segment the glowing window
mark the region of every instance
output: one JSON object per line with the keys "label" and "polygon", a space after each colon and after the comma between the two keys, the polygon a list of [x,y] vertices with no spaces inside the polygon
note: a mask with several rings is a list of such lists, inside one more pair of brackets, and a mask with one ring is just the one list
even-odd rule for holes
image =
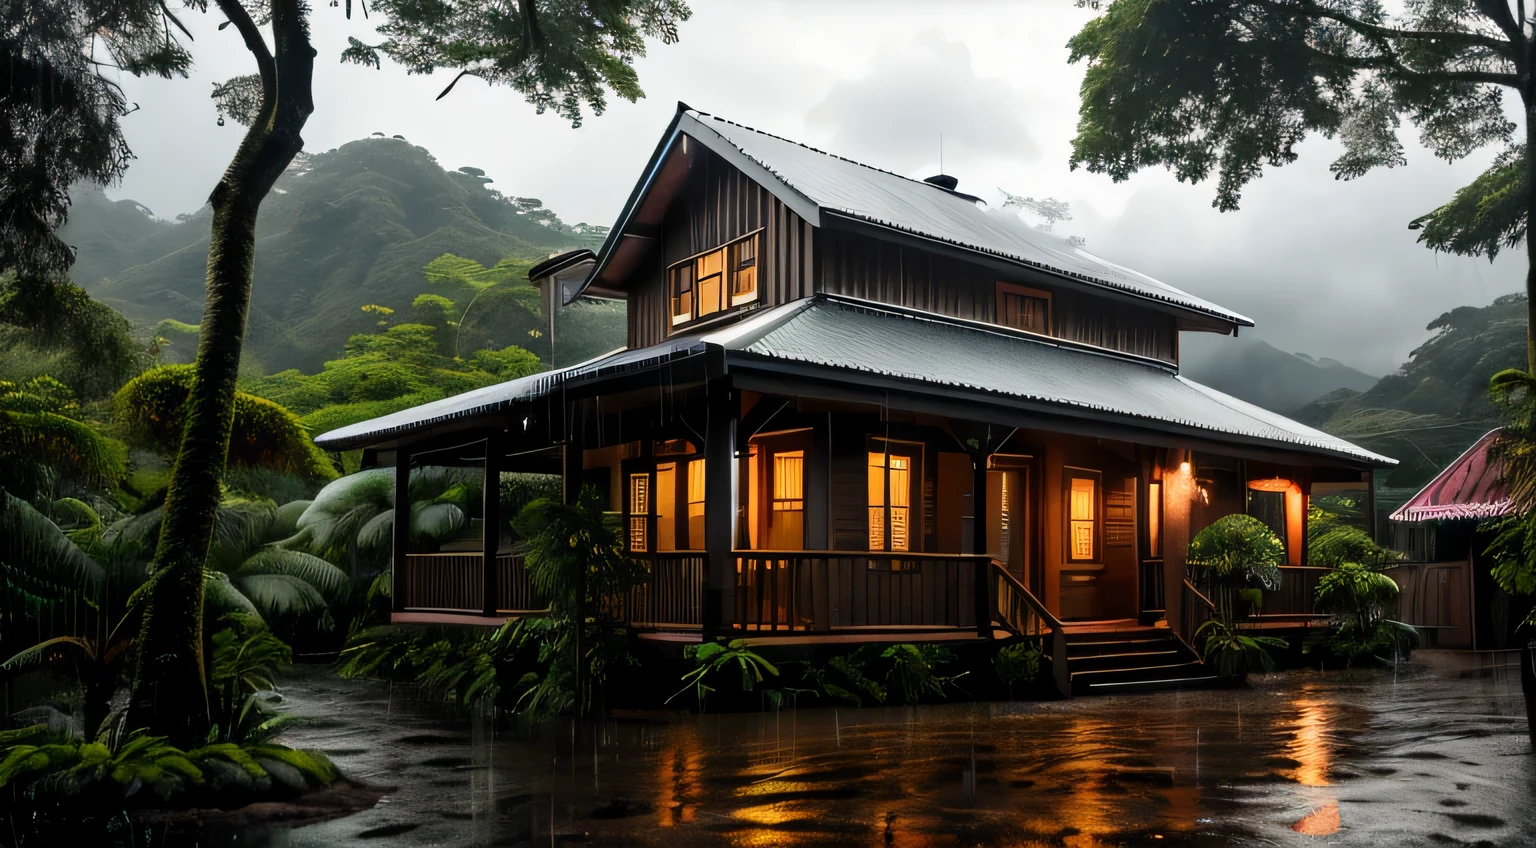
{"label": "glowing window", "polygon": [[868,484],[869,550],[910,551],[911,475],[911,457],[869,452]]}
{"label": "glowing window", "polygon": [[671,324],[676,326],[738,306],[754,302],[758,299],[758,280],[762,248],[760,232],[672,265],[668,270]]}
{"label": "glowing window", "polygon": [[700,550],[704,549],[705,519],[705,459],[696,459],[688,462],[687,515],[689,533],[688,542],[691,549]]}
{"label": "glowing window", "polygon": [[1161,486],[1160,482],[1154,481],[1148,484],[1148,504],[1147,517],[1148,539],[1148,556],[1152,558],[1159,558],[1161,554],[1161,531],[1162,505]]}
{"label": "glowing window", "polygon": [[650,476],[646,473],[636,473],[629,476],[629,508],[628,529],[629,549],[634,552],[648,552],[648,524],[650,509]]}
{"label": "glowing window", "polygon": [[669,463],[657,465],[655,483],[656,545],[656,551],[671,551],[677,549],[677,525],[676,514],[678,474],[677,463]]}
{"label": "glowing window", "polygon": [[1069,473],[1067,490],[1068,506],[1068,560],[1093,562],[1097,556],[1098,504],[1098,479],[1092,476]]}

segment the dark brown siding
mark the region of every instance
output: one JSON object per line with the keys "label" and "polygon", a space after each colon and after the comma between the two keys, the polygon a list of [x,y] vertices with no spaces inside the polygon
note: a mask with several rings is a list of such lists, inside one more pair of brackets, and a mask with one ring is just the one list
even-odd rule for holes
{"label": "dark brown siding", "polygon": [[629,346],[645,347],[664,341],[670,333],[669,298],[665,283],[665,269],[671,264],[719,246],[759,229],[765,230],[764,259],[759,282],[759,306],[772,306],[809,296],[814,268],[813,228],[760,185],[700,144],[690,148],[691,163],[686,186],[669,207],[658,236],[659,246],[651,251],[632,281],[624,286],[629,289]]}
{"label": "dark brown siding", "polygon": [[1002,275],[985,267],[857,234],[823,231],[818,247],[821,291],[904,306],[977,321],[996,322],[996,284],[1002,280],[1052,292],[1052,334],[1058,337],[1177,363],[1177,335],[1174,318],[1165,312],[1053,286],[1046,278],[1022,271],[1016,276]]}

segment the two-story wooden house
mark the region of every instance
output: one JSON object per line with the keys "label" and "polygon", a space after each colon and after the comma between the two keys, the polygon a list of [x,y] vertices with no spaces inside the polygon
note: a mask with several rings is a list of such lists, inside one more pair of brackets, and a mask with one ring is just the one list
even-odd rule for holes
{"label": "two-story wooden house", "polygon": [[[408,467],[481,463],[488,471],[544,471],[595,486],[622,517],[631,551],[650,562],[651,578],[626,603],[631,626],[650,638],[689,639],[735,634],[764,639],[890,640],[1050,636],[1058,680],[1067,680],[1067,634],[1121,629],[1153,680],[1197,671],[1175,634],[1186,634],[1209,603],[1186,580],[1183,556],[1191,534],[1223,515],[1247,510],[1269,522],[1285,542],[1291,564],[1304,572],[1306,500],[1312,493],[1370,489],[1372,470],[1392,461],[1179,376],[1180,332],[1237,333],[1250,319],[1094,255],[957,190],[954,178],[909,179],[680,106],[600,252],[560,256],[533,270],[553,307],[589,290],[628,300],[628,346],[606,357],[439,401],[322,435],[315,441],[329,450],[367,449],[367,463],[397,467],[401,505]],[[495,620],[536,608],[517,558],[493,532],[479,554],[414,551],[397,521],[396,620]],[[1123,680],[1125,668],[1095,658],[1112,640],[1085,638],[1070,662],[1081,683]],[[500,523],[494,498],[486,499],[485,521]]]}

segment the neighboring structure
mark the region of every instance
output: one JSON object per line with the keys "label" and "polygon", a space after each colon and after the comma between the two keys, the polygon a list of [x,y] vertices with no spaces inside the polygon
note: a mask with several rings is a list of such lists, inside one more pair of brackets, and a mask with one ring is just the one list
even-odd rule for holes
{"label": "neighboring structure", "polygon": [[[315,441],[329,450],[365,449],[365,463],[396,466],[401,505],[408,466],[483,463],[488,471],[550,471],[595,487],[623,521],[631,551],[650,562],[650,579],[627,600],[625,616],[643,638],[687,641],[729,634],[796,641],[984,639],[1045,635],[1060,685],[1076,688],[1205,677],[1184,640],[1208,612],[1208,601],[1185,579],[1184,556],[1190,536],[1222,515],[1249,510],[1278,531],[1296,573],[1264,612],[1307,616],[1314,576],[1304,565],[1307,497],[1322,492],[1370,492],[1373,470],[1394,461],[1180,377],[1179,332],[1235,333],[1250,319],[1095,256],[957,191],[952,176],[913,181],[680,106],[580,289],[556,278],[578,258],[556,257],[532,275],[564,302],[594,289],[627,298],[629,346],[607,357],[472,392],[324,434]],[[404,522],[397,522],[395,619],[492,621],[536,608],[518,559],[489,533],[481,555],[410,550]],[[499,504],[488,497],[484,518],[497,525]]]}
{"label": "neighboring structure", "polygon": [[1401,587],[1398,616],[1422,631],[1426,645],[1469,650],[1503,650],[1516,647],[1515,630],[1530,608],[1530,601],[1512,597],[1497,586],[1491,576],[1491,564],[1485,552],[1491,537],[1476,530],[1482,521],[1507,515],[1513,507],[1508,487],[1501,478],[1499,463],[1492,449],[1501,433],[1496,429],[1484,435],[1407,502],[1391,514],[1393,546],[1408,555],[1409,561],[1388,571]]}

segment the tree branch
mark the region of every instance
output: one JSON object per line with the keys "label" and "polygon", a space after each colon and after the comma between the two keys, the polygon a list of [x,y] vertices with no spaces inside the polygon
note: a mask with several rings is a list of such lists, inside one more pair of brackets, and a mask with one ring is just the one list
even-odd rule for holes
{"label": "tree branch", "polygon": [[1505,34],[1513,46],[1524,46],[1526,40],[1522,28],[1522,22],[1516,20],[1509,10],[1506,0],[1476,0],[1475,4],[1484,16],[1492,20]]}
{"label": "tree branch", "polygon": [[216,0],[220,9],[241,34],[248,49],[255,57],[265,96],[270,99],[276,96],[277,86],[277,73],[274,59],[259,29],[240,0]]}
{"label": "tree branch", "polygon": [[[1337,10],[1317,5],[1313,0],[1304,0],[1303,5],[1310,15],[1320,18],[1331,19],[1363,35],[1376,39],[1426,40],[1472,47],[1482,47],[1496,52],[1513,61],[1517,61],[1519,52],[1517,47],[1523,43],[1523,36],[1519,36],[1519,27],[1515,26],[1515,34],[1508,41],[1477,33],[1454,31],[1411,30],[1382,26],[1365,22]],[[1479,5],[1503,6],[1503,0],[1478,0]],[[1509,12],[1505,9],[1506,18]]]}

